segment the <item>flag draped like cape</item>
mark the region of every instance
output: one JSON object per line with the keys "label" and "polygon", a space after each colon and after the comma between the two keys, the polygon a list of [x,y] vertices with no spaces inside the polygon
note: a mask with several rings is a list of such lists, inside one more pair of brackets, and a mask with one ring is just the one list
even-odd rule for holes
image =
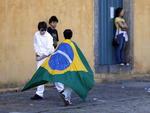
{"label": "flag draped like cape", "polygon": [[94,85],[94,81],[93,72],[88,63],[86,59],[83,54],[79,48],[73,41],[66,39],[60,44],[55,52],[49,57],[46,60],[39,68],[35,73],[32,78],[25,86],[22,91],[24,91],[37,86],[40,85],[50,82],[55,83],[53,82],[58,82],[62,83],[66,86],[72,88],[83,100],[86,98],[89,91],[93,86]]}

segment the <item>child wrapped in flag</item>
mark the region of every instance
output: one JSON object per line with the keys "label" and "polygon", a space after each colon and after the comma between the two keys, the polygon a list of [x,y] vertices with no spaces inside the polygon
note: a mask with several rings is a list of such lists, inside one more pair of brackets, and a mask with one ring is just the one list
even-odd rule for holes
{"label": "child wrapped in flag", "polygon": [[64,32],[64,36],[65,40],[60,44],[55,52],[49,57],[45,60],[45,61],[35,73],[32,78],[25,86],[22,91],[24,91],[37,86],[40,85],[48,83],[48,82],[55,83],[55,85],[66,106],[71,104],[71,92],[72,90],[78,94],[81,99],[85,100],[89,91],[90,91],[94,84],[94,79],[93,72],[88,63],[86,59],[83,54],[79,48],[76,44],[76,43],[71,40],[73,34],[71,30],[70,29],[66,29]]}

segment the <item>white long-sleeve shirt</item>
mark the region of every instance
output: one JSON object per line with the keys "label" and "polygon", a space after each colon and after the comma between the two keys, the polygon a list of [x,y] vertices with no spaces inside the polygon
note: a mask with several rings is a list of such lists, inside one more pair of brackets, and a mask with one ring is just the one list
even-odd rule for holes
{"label": "white long-sleeve shirt", "polygon": [[34,49],[36,54],[40,56],[46,55],[47,56],[53,53],[54,52],[53,41],[53,37],[46,31],[44,35],[41,35],[39,31],[37,31],[34,36]]}

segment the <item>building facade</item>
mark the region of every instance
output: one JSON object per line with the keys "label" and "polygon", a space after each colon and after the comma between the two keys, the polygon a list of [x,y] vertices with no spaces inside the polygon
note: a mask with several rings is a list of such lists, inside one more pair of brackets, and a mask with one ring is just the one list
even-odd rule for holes
{"label": "building facade", "polygon": [[74,35],[73,40],[77,42],[79,46],[87,58],[94,71],[96,76],[100,76],[101,73],[105,73],[105,77],[109,73],[115,73],[119,72],[121,68],[114,65],[113,57],[113,48],[111,48],[112,29],[113,9],[117,7],[123,7],[126,11],[126,15],[125,17],[128,23],[129,27],[129,32],[130,42],[127,50],[128,55],[131,66],[127,68],[123,68],[124,71],[120,71],[122,72],[137,73],[150,73],[150,54],[149,50],[150,46],[149,42],[150,42],[150,2],[149,0],[0,0],[0,40],[0,73],[0,84],[17,83],[23,83],[30,79],[36,68],[35,55],[33,48],[33,38],[34,34],[37,30],[37,22],[44,20],[48,22],[49,16],[55,15],[59,18],[59,22],[58,27],[60,42],[63,40],[63,29],[69,28],[73,30]]}

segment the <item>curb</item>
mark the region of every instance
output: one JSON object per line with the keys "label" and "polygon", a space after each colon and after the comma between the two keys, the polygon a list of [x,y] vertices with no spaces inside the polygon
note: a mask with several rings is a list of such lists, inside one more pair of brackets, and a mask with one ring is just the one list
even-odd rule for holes
{"label": "curb", "polygon": [[11,92],[21,92],[21,88],[6,88],[4,89],[0,89],[0,93],[5,93],[8,92],[6,93]]}
{"label": "curb", "polygon": [[[0,93],[6,93],[17,92],[21,92],[22,88],[21,87],[17,87],[15,88],[6,88],[0,89]],[[52,84],[50,85],[45,85],[45,88],[51,88],[55,86]]]}

